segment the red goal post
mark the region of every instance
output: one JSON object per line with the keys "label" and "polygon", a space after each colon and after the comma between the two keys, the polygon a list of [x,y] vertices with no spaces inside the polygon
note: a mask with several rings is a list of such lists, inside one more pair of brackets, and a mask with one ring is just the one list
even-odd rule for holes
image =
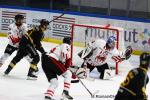
{"label": "red goal post", "polygon": [[[78,62],[76,57],[73,56],[76,56],[79,51],[83,49],[78,50],[77,47],[78,48],[84,48],[88,42],[97,38],[101,38],[105,40],[107,40],[108,37],[112,35],[116,37],[117,41],[116,44],[116,48],[120,50],[124,50],[124,39],[123,28],[117,27],[113,27],[108,24],[109,25],[94,25],[78,24],[72,24],[71,31],[71,36],[73,43],[72,41],[71,50],[71,57],[73,61],[73,64],[77,62]],[[118,74],[118,63],[115,63],[114,65],[116,70],[116,74]],[[81,60],[80,58],[79,62]],[[76,46],[77,48],[75,48]]]}

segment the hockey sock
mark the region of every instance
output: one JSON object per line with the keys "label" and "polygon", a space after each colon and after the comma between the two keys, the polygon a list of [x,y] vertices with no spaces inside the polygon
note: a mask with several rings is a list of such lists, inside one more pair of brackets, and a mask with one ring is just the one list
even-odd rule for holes
{"label": "hockey sock", "polygon": [[11,62],[8,67],[4,73],[7,74],[9,74],[11,70],[12,70],[15,65],[15,64]]}

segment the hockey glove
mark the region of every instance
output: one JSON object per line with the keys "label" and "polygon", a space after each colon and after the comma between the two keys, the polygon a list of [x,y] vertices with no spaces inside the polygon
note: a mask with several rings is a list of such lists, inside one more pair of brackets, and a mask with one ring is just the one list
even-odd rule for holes
{"label": "hockey glove", "polygon": [[72,73],[79,78],[85,79],[87,77],[86,73],[86,69],[85,68],[81,68],[76,66],[72,66],[69,68]]}
{"label": "hockey glove", "polygon": [[125,55],[124,53],[125,60],[128,60],[130,58],[133,51],[131,46],[129,46],[126,48]]}
{"label": "hockey glove", "polygon": [[124,54],[122,55],[124,56],[112,56],[112,59],[116,62],[118,63],[124,61],[124,60],[128,60],[131,56],[132,52],[132,47],[130,46],[128,46]]}

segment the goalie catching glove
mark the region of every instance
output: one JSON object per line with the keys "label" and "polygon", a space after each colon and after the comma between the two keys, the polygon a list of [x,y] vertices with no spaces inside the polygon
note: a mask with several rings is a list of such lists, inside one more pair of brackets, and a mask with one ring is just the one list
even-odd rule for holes
{"label": "goalie catching glove", "polygon": [[68,69],[79,78],[85,79],[87,77],[86,68],[81,68],[76,66],[72,66]]}
{"label": "goalie catching glove", "polygon": [[128,46],[126,49],[125,53],[124,54],[124,58],[121,59],[126,60],[127,60],[131,57],[132,51],[133,51],[131,46]]}
{"label": "goalie catching glove", "polygon": [[133,51],[131,46],[128,46],[125,52],[125,56],[126,60],[130,58]]}
{"label": "goalie catching glove", "polygon": [[112,59],[116,62],[118,63],[124,61],[124,60],[128,60],[131,56],[132,52],[133,51],[131,46],[128,46],[122,56],[112,56]]}

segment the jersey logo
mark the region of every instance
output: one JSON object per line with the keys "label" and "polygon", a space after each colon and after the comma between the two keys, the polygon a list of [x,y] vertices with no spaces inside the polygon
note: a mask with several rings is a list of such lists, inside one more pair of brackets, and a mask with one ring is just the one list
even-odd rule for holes
{"label": "jersey logo", "polygon": [[103,50],[98,54],[98,57],[97,55],[95,59],[97,60],[95,61],[104,62],[105,61],[108,54],[108,52],[109,51]]}

